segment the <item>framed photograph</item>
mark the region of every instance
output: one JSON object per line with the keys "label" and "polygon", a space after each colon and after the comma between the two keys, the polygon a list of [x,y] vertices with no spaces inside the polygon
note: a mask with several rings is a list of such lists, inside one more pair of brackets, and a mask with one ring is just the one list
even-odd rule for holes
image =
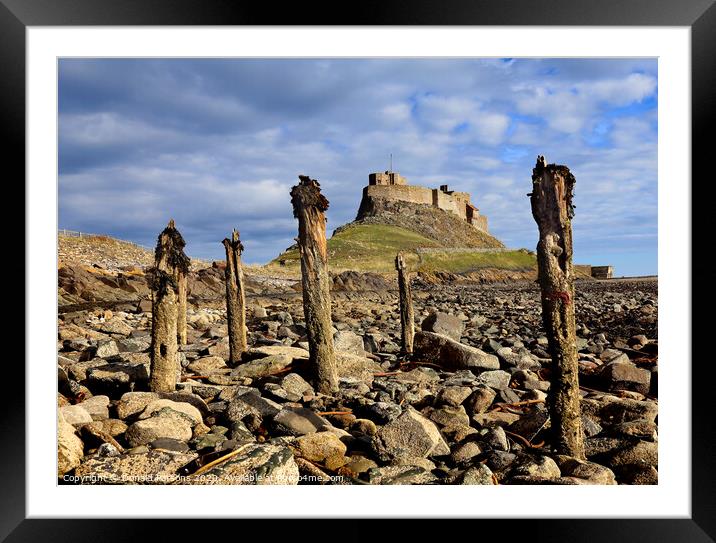
{"label": "framed photograph", "polygon": [[708,177],[705,129],[712,127],[716,9],[711,1],[595,4],[590,2],[387,2],[353,5],[350,17],[330,6],[310,5],[273,12],[269,7],[221,2],[117,2],[0,0],[3,126],[12,179],[26,179],[25,374],[8,365],[8,392],[18,394],[5,410],[0,533],[7,541],[141,538],[148,519],[170,519],[162,527],[185,538],[206,536],[206,525],[177,519],[315,519],[309,531],[325,519],[345,519],[357,535],[375,518],[491,520],[512,536],[548,541],[713,540],[716,534],[709,364],[694,364],[692,337],[708,338],[705,321],[691,317],[692,282],[703,266],[692,267],[693,236],[710,229],[692,222],[692,178]]}

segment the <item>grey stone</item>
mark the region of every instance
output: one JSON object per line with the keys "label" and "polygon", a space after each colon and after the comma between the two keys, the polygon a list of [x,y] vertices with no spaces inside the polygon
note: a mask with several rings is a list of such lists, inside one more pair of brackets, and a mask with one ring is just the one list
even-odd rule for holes
{"label": "grey stone", "polygon": [[428,484],[436,480],[435,476],[421,467],[417,466],[385,466],[387,467],[373,468],[368,471],[368,480],[371,484],[384,485]]}
{"label": "grey stone", "polygon": [[428,332],[432,332],[450,337],[454,341],[459,342],[464,331],[465,325],[458,317],[440,312],[432,312],[429,316],[424,319],[421,324],[421,330]]}
{"label": "grey stone", "polygon": [[364,342],[362,337],[348,330],[343,330],[335,333],[333,337],[335,350],[347,352],[359,356],[365,356]]}
{"label": "grey stone", "polygon": [[97,421],[104,420],[109,418],[109,404],[110,400],[108,396],[102,395],[98,395],[87,399],[79,404],[79,406],[85,409],[90,415],[93,420]]}
{"label": "grey stone", "polygon": [[488,354],[476,348],[456,342],[449,337],[429,332],[417,332],[415,336],[414,350],[415,356],[437,363],[446,370],[473,369],[499,369],[499,362],[496,356]]}
{"label": "grey stone", "polygon": [[418,457],[440,456],[450,454],[450,449],[435,424],[410,407],[397,418],[380,429],[374,438],[374,446],[380,457],[387,459],[402,456],[414,456]]}
{"label": "grey stone", "polygon": [[539,456],[533,457],[529,456],[525,456],[517,460],[510,472],[510,476],[518,476],[522,475],[550,479],[555,479],[561,477],[561,472],[559,467],[553,459],[547,456]]}
{"label": "grey stone", "polygon": [[241,364],[232,370],[231,375],[233,377],[249,378],[254,379],[265,377],[280,371],[291,365],[293,358],[285,354],[275,354],[252,360]]}
{"label": "grey stone", "polygon": [[510,382],[511,376],[508,372],[501,370],[496,370],[492,371],[485,371],[479,374],[478,379],[479,382],[496,390],[503,390],[508,388]]}
{"label": "grey stone", "polygon": [[489,467],[483,464],[477,464],[479,465],[468,468],[464,473],[462,479],[461,484],[466,485],[494,485],[493,474]]}
{"label": "grey stone", "polygon": [[648,394],[650,389],[651,372],[645,369],[639,368],[630,362],[609,362],[601,371],[600,376],[608,390],[612,391],[623,390],[633,391],[642,394]]}
{"label": "grey stone", "polygon": [[326,428],[329,424],[325,419],[319,416],[313,411],[309,409],[301,407],[286,407],[277,413],[272,420],[274,430],[281,434],[297,436],[313,433]]}
{"label": "grey stone", "polygon": [[116,341],[112,340],[99,340],[96,351],[95,356],[99,358],[105,358],[110,357],[119,353],[120,352]]}
{"label": "grey stone", "polygon": [[299,470],[292,453],[288,447],[270,444],[247,444],[239,447],[241,451],[230,459],[215,466],[202,474],[190,476],[182,480],[180,484],[233,485],[296,485],[299,480]]}

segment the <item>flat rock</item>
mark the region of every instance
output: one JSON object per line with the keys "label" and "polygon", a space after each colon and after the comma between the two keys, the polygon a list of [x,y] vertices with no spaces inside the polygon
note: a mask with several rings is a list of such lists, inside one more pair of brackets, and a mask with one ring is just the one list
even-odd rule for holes
{"label": "flat rock", "polygon": [[201,423],[203,419],[199,410],[191,404],[183,402],[177,402],[166,399],[159,399],[153,401],[147,405],[138,418],[141,420],[147,419],[156,415],[164,408],[169,408],[174,411],[184,414],[195,424]]}
{"label": "flat rock", "polygon": [[148,444],[160,438],[169,438],[184,441],[189,441],[192,437],[192,426],[190,422],[181,418],[170,417],[166,416],[157,416],[146,419],[137,421],[128,428],[125,434],[126,439],[131,447],[135,447]]}
{"label": "flat rock", "polygon": [[179,453],[162,450],[148,450],[140,453],[126,453],[118,456],[98,457],[90,458],[75,470],[75,474],[86,479],[85,483],[102,484],[170,484],[178,481],[178,469],[197,457],[195,453]]}
{"label": "flat rock", "polygon": [[102,395],[96,395],[82,402],[78,405],[86,410],[94,421],[101,421],[109,418],[109,404],[110,400],[108,396]]}
{"label": "flat rock", "polygon": [[371,484],[382,485],[398,485],[421,484],[428,484],[435,481],[436,477],[431,473],[423,468],[418,466],[388,466],[382,467],[372,468],[368,470],[367,475],[368,480]]}
{"label": "flat rock", "polygon": [[248,444],[240,447],[241,451],[231,458],[219,464],[200,475],[189,475],[181,484],[226,485],[297,485],[299,480],[299,470],[290,448],[284,446],[269,444]]}
{"label": "flat rock", "polygon": [[242,354],[242,361],[244,360],[248,361],[269,356],[285,356],[291,358],[292,360],[299,359],[309,359],[309,354],[308,350],[296,347],[292,347],[281,345],[270,345],[268,346],[260,346],[251,348]]}
{"label": "flat rock", "polygon": [[271,375],[284,369],[291,365],[294,359],[290,356],[286,354],[275,354],[257,358],[241,364],[231,371],[231,376],[235,377],[256,379],[265,377]]}
{"label": "flat rock", "polygon": [[85,408],[80,405],[68,405],[70,406],[61,407],[59,410],[66,422],[77,428],[85,424],[92,422],[93,420],[89,412]]}
{"label": "flat rock", "polygon": [[492,471],[485,464],[481,464],[468,468],[463,474],[461,482],[462,485],[494,485],[495,483]]}
{"label": "flat rock", "polygon": [[309,409],[301,407],[285,407],[275,415],[272,421],[273,426],[276,431],[281,434],[297,436],[314,433],[329,426],[328,422],[313,411]]}
{"label": "flat rock", "polygon": [[195,361],[191,362],[187,365],[187,369],[199,375],[205,375],[216,372],[218,370],[222,370],[228,368],[223,358],[216,356],[209,356],[207,357],[203,357]]}
{"label": "flat rock", "polygon": [[415,356],[437,364],[447,370],[473,369],[482,370],[499,369],[499,361],[497,357],[474,347],[462,344],[447,336],[421,331],[415,334],[414,351]]}
{"label": "flat rock", "polygon": [[497,370],[487,371],[481,372],[477,379],[479,383],[483,384],[495,390],[504,390],[508,388],[511,378],[510,373],[499,369]]}
{"label": "flat rock", "polygon": [[159,395],[152,392],[127,392],[121,396],[120,400],[117,401],[116,406],[117,416],[121,419],[126,419],[132,415],[136,415],[142,412],[148,404],[155,400],[159,399]]}

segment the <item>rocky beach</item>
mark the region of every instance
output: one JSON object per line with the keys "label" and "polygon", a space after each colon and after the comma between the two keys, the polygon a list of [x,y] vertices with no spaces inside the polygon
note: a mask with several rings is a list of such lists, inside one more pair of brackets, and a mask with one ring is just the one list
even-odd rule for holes
{"label": "rocky beach", "polygon": [[397,284],[394,274],[347,272],[331,274],[332,323],[340,392],[329,395],[314,391],[307,369],[309,355],[299,277],[245,267],[248,347],[238,364],[230,363],[225,301],[224,262],[194,263],[188,277],[187,344],[179,346],[181,371],[175,393],[149,391],[151,313],[149,260],[118,245],[105,255],[70,247],[60,239],[58,279],[58,481],[69,484],[650,484],[658,483],[658,299],[656,278],[577,281],[575,301],[582,417],[587,461],[554,453],[550,437],[550,419],[546,403],[550,385],[551,362],[541,318],[540,290],[533,280],[471,278],[470,274],[417,273],[412,280],[416,335],[413,356],[402,356]]}

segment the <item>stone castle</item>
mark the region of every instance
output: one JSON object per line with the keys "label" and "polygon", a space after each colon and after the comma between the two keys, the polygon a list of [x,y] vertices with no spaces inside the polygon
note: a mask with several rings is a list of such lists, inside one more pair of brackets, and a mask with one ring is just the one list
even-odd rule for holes
{"label": "stone castle", "polygon": [[390,201],[405,202],[433,206],[458,216],[467,223],[484,232],[488,232],[487,218],[479,213],[479,209],[470,202],[470,194],[465,192],[450,191],[447,184],[435,189],[408,184],[408,180],[397,172],[387,171],[383,173],[369,173],[369,184],[363,189],[363,201],[379,199]]}

